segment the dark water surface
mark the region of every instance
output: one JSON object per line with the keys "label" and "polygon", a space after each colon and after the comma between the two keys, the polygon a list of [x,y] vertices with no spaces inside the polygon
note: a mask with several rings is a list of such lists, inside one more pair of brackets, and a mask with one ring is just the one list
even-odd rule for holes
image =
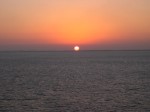
{"label": "dark water surface", "polygon": [[83,52],[0,52],[0,112],[150,112],[150,51],[89,51]]}

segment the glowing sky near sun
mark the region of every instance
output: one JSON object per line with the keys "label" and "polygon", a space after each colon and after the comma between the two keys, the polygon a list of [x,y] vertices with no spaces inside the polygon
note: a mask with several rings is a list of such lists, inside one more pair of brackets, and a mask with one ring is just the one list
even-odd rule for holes
{"label": "glowing sky near sun", "polygon": [[79,45],[83,47],[83,49],[150,49],[150,0],[1,0],[0,3],[0,50],[13,50],[11,49],[24,50],[67,50],[71,48],[75,45]]}

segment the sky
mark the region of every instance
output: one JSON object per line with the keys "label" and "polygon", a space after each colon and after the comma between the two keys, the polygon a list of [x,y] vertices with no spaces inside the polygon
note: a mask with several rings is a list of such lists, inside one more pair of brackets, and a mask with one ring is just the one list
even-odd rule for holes
{"label": "sky", "polygon": [[74,45],[78,45],[83,50],[141,50],[150,49],[150,0],[0,0],[0,50],[72,50]]}

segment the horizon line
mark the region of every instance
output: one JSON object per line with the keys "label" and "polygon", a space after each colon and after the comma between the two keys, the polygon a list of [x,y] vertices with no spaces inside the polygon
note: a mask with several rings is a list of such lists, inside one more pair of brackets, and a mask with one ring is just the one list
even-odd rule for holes
{"label": "horizon line", "polygon": [[126,49],[114,50],[107,49],[103,50],[81,50],[77,51],[71,50],[0,50],[0,52],[80,52],[93,51],[150,51],[150,49]]}

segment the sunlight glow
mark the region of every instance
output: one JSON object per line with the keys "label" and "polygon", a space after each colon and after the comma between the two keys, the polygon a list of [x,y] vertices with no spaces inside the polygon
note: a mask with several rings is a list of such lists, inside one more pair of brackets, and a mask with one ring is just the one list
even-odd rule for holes
{"label": "sunlight glow", "polygon": [[80,50],[79,46],[75,46],[74,49],[75,51],[79,51]]}

